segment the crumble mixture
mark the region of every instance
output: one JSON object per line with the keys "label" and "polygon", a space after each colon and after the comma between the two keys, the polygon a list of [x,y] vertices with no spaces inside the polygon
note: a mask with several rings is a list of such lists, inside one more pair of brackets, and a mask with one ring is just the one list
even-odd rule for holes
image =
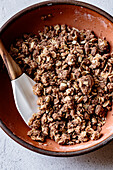
{"label": "crumble mixture", "polygon": [[69,145],[87,141],[92,140],[97,140],[102,136],[101,131],[102,127],[105,123],[107,112],[112,109],[113,87],[113,53],[110,54],[110,48],[109,44],[105,39],[101,39],[94,34],[92,30],[82,30],[80,31],[74,27],[70,27],[66,25],[57,25],[53,26],[45,26],[43,32],[39,31],[38,35],[24,34],[22,38],[18,39],[12,46],[11,44],[10,53],[14,59],[20,66],[24,72],[28,74],[36,83],[33,89],[34,94],[38,96],[37,106],[39,104],[39,112],[33,114],[32,118],[29,121],[29,125],[31,129],[28,133],[32,140],[44,142],[48,138],[52,139],[59,144],[64,145]]}

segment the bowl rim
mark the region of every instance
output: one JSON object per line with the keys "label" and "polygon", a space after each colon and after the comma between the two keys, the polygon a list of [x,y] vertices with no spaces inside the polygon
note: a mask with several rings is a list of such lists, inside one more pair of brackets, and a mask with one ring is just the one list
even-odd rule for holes
{"label": "bowl rim", "polygon": [[[28,143],[21,139],[12,132],[2,121],[1,119],[0,121],[0,126],[5,133],[15,141],[26,148],[31,150],[35,152],[50,156],[63,157],[68,157],[82,155],[96,150],[104,146],[108,143],[113,139],[113,134],[103,141],[96,145],[89,148],[78,151],[62,152],[58,152],[45,150],[40,148],[38,148]],[[40,7],[48,6],[53,5],[64,4],[80,6],[87,8],[96,12],[103,16],[113,23],[113,17],[109,14],[103,10],[95,6],[88,3],[83,2],[79,1],[71,0],[52,0],[48,1],[45,1],[38,3],[35,4],[27,7],[28,8],[25,8],[14,15],[8,20],[5,23],[0,29],[0,35],[2,35],[5,30],[6,30],[9,25],[13,23],[16,19],[29,12]]]}

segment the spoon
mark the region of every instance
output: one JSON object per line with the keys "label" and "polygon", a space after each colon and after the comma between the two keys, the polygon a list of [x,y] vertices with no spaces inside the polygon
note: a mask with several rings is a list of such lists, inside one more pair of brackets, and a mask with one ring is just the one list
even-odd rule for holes
{"label": "spoon", "polygon": [[20,68],[12,58],[8,52],[5,48],[0,38],[0,54],[3,60],[8,72],[9,76],[10,77],[13,91],[14,98],[17,109],[20,114],[27,125],[28,125],[28,122],[31,117],[33,113],[37,112],[37,96],[33,94],[33,90],[32,87],[37,83],[34,81],[28,76],[24,73],[23,74]]}

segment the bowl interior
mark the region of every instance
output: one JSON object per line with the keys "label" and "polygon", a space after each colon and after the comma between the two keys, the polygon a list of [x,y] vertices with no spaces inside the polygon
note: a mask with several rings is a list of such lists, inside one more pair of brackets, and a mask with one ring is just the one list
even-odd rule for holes
{"label": "bowl interior", "polygon": [[[88,29],[93,30],[96,34],[98,36],[102,38],[103,37],[107,37],[105,38],[109,41],[111,48],[111,52],[113,49],[113,23],[111,22],[103,16],[87,8],[79,6],[63,4],[59,4],[61,5],[54,5],[39,7],[23,14],[24,15],[21,15],[8,25],[6,27],[2,33],[2,38],[7,48],[11,45],[9,44],[18,37],[19,37],[24,33],[29,33],[33,32],[33,33],[37,34],[38,30],[43,30],[44,25],[66,24],[70,26],[73,26],[79,29]],[[74,145],[70,146],[61,146],[56,143],[53,141],[48,139],[46,143],[48,145],[40,145],[39,143],[32,140],[27,136],[27,132],[29,128],[24,122],[16,109],[14,101],[11,87],[11,83],[7,73],[5,69],[4,71],[0,71],[0,118],[3,122],[13,133],[13,134],[17,136],[24,141],[36,147],[51,151],[62,152],[68,152],[81,150],[92,147],[93,146],[98,144],[106,139],[113,134],[113,109],[112,111],[108,113],[107,118],[106,124],[103,126],[102,131],[103,136],[98,140],[96,141],[91,141],[84,143]],[[47,15],[52,13],[52,17],[46,20],[41,20],[41,16],[43,15]]]}

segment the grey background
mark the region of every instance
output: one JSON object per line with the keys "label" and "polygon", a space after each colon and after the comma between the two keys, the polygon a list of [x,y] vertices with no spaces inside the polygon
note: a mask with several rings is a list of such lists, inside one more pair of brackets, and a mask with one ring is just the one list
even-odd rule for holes
{"label": "grey background", "polygon": [[[94,152],[81,156],[69,158],[59,158],[46,156],[35,153],[26,149],[15,142],[11,139],[0,129],[0,170],[109,170],[113,169],[113,141],[104,147]],[[28,6],[36,3],[40,1],[37,0],[0,0],[0,27],[13,15],[17,12],[24,8]],[[82,1],[87,2],[97,6],[101,8],[106,11],[112,15],[113,15],[113,0],[84,0]]]}

